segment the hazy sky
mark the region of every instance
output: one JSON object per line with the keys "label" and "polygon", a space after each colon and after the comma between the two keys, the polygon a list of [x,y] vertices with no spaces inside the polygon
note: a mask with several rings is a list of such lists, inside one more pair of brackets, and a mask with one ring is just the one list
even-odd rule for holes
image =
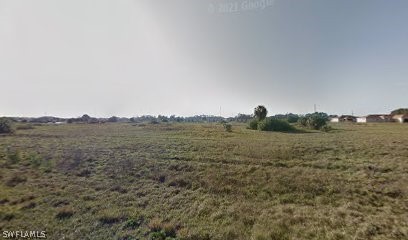
{"label": "hazy sky", "polygon": [[340,114],[353,112],[358,115],[370,113],[385,113],[399,107],[408,107],[408,1],[404,0],[264,0],[100,0],[24,0],[0,0],[0,115],[15,116],[33,116],[50,115],[66,117],[87,113],[93,116],[135,116],[145,114],[185,115],[204,114],[219,115],[230,116],[239,113],[250,113],[256,105],[263,104],[273,113],[304,113],[313,111],[313,103],[321,111]]}

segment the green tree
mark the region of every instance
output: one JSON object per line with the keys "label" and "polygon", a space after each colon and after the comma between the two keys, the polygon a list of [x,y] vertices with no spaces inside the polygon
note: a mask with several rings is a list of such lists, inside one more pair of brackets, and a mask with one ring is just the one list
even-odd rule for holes
{"label": "green tree", "polygon": [[401,109],[397,109],[391,112],[392,115],[401,114],[408,114],[408,108],[399,108]]}
{"label": "green tree", "polygon": [[0,133],[13,133],[15,131],[14,126],[11,120],[7,118],[3,117],[4,118],[0,118]]}
{"label": "green tree", "polygon": [[91,118],[88,114],[84,114],[81,118],[82,121],[84,122],[88,122]]}
{"label": "green tree", "polygon": [[266,118],[268,110],[267,112],[267,110],[264,106],[261,105],[257,106],[254,110],[254,116],[260,121],[264,120]]}

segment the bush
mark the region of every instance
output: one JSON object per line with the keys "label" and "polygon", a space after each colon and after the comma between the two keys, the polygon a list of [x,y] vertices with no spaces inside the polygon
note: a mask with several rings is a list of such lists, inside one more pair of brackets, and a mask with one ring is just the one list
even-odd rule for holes
{"label": "bush", "polygon": [[[299,119],[299,123],[303,126],[308,128],[316,130],[320,130],[325,126],[326,126],[328,119],[328,115],[324,113],[319,113],[318,112],[311,114],[307,114],[307,115]],[[327,130],[327,129],[328,128],[324,129]]]}
{"label": "bush", "polygon": [[74,214],[74,212],[72,208],[68,207],[64,207],[60,209],[59,209],[55,217],[60,220],[72,217]]}
{"label": "bush", "polygon": [[225,131],[230,132],[232,132],[232,125],[228,123],[225,123],[223,124]]}
{"label": "bush", "polygon": [[3,133],[13,133],[15,131],[14,126],[11,120],[7,118],[3,118],[5,117],[1,118],[0,119],[0,134]]}
{"label": "bush", "polygon": [[124,227],[124,229],[135,229],[141,225],[143,221],[143,218],[141,217],[137,217],[139,218],[131,218],[126,221]]}
{"label": "bush", "polygon": [[281,120],[272,118],[270,118],[259,122],[258,125],[258,130],[263,131],[268,131],[287,132],[293,131],[296,129],[286,121]]}
{"label": "bush", "polygon": [[176,237],[177,225],[173,223],[168,222],[168,223],[163,224],[163,230],[167,237]]}
{"label": "bush", "polygon": [[15,164],[21,161],[22,159],[22,155],[20,150],[16,149],[7,149],[7,163],[11,164]]}
{"label": "bush", "polygon": [[121,221],[122,217],[122,215],[118,212],[106,210],[102,212],[98,217],[99,222],[106,225],[110,225],[118,222]]}
{"label": "bush", "polygon": [[294,123],[298,122],[299,118],[299,116],[295,114],[288,114],[287,119],[288,122],[290,123]]}
{"label": "bush", "polygon": [[310,126],[308,127],[316,130],[322,129],[321,128],[326,125],[326,121],[325,119],[320,117],[321,116],[314,115],[310,117],[309,117],[307,121],[307,125]]}
{"label": "bush", "polygon": [[162,230],[163,226],[163,221],[159,218],[156,217],[156,218],[151,219],[149,223],[148,224],[148,228],[151,229],[149,230],[153,232],[157,232],[161,230]]}
{"label": "bush", "polygon": [[158,232],[153,232],[149,234],[149,238],[147,239],[152,240],[165,240],[166,238],[166,234],[162,231]]}
{"label": "bush", "polygon": [[258,129],[258,120],[256,119],[252,119],[249,123],[249,129],[256,130]]}
{"label": "bush", "polygon": [[331,126],[325,125],[323,127],[322,126],[320,130],[325,132],[329,132],[333,130]]}
{"label": "bush", "polygon": [[298,123],[304,127],[307,127],[307,122],[308,118],[306,117],[302,117],[298,119]]}

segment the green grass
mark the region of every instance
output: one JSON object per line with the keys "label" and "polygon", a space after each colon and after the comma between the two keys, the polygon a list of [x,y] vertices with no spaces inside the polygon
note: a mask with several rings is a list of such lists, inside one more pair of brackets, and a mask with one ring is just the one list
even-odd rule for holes
{"label": "green grass", "polygon": [[226,132],[221,124],[159,124],[151,125],[113,124],[91,125],[82,124],[37,126],[18,130],[15,135],[0,135],[0,230],[45,230],[49,239],[155,239],[388,239],[408,239],[408,124],[389,124],[336,124],[330,133],[314,131],[299,133],[260,132],[246,129],[247,125],[232,125],[232,132]]}

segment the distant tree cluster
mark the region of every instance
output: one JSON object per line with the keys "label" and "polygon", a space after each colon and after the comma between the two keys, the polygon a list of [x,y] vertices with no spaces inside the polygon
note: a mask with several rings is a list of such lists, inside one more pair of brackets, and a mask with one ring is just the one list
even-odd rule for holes
{"label": "distant tree cluster", "polygon": [[397,109],[391,112],[392,115],[407,114],[408,114],[408,108],[400,108],[398,109]]}
{"label": "distant tree cluster", "polygon": [[253,130],[270,131],[274,131],[287,132],[296,131],[296,128],[290,124],[298,123],[302,126],[310,129],[317,130],[327,131],[331,130],[331,127],[327,125],[329,118],[328,114],[322,112],[318,112],[309,114],[303,116],[291,113],[285,114],[278,114],[267,118],[267,110],[264,106],[260,105],[255,108],[253,118],[249,122],[248,128]]}
{"label": "distant tree cluster", "polygon": [[247,122],[253,119],[253,116],[249,114],[243,114],[239,113],[237,116],[230,118],[228,118],[229,121],[242,122]]}
{"label": "distant tree cluster", "polygon": [[119,118],[115,116],[111,116],[113,117],[108,118],[107,122],[115,123],[119,121]]}
{"label": "distant tree cluster", "polygon": [[107,121],[105,119],[101,119],[93,117],[91,117],[87,114],[85,114],[81,117],[77,118],[71,118],[66,120],[67,123],[91,123],[89,124],[96,123],[102,123]]}
{"label": "distant tree cluster", "polygon": [[135,117],[128,118],[122,117],[113,116],[109,118],[97,118],[91,117],[87,114],[85,114],[81,117],[77,118],[73,118],[67,119],[67,123],[104,123],[106,122],[115,123],[119,122],[124,123],[128,122],[133,123],[150,123],[154,124],[172,122],[219,122],[226,119],[222,118],[224,117],[209,115],[199,115],[188,117],[184,117],[173,115],[169,116],[159,115],[158,116],[146,115]]}
{"label": "distant tree cluster", "polygon": [[144,116],[134,117],[130,118],[129,122],[140,123],[148,122],[151,123],[157,123],[178,122],[197,122],[195,123],[204,122],[220,122],[226,119],[222,118],[224,117],[209,115],[199,115],[188,117],[184,117],[173,115],[169,116],[159,115],[157,117],[149,115],[142,115]]}
{"label": "distant tree cluster", "polygon": [[44,117],[32,118],[27,120],[26,122],[35,123],[49,123],[64,122],[67,120],[63,118],[54,117],[50,116],[42,116]]}
{"label": "distant tree cluster", "polygon": [[[267,118],[268,112],[265,106],[260,105],[254,108],[253,114],[241,114],[241,113],[234,117],[225,118],[220,116],[208,115],[198,115],[186,117],[173,115],[169,116],[161,115],[156,116],[148,115],[139,116],[130,118],[113,116],[108,118],[98,118],[85,114],[80,117],[74,118],[62,118],[47,116],[36,118],[12,118],[18,122],[41,123],[60,123],[64,122],[69,123],[86,123],[90,124],[97,123],[149,123],[153,124],[182,122],[189,123],[204,123],[202,122],[213,123],[242,122],[249,123],[249,129],[268,131],[289,131],[293,130],[293,126],[289,124],[298,122],[303,126],[313,129],[320,129],[324,125],[328,118],[327,114],[321,113],[308,114],[305,116],[301,116],[293,113],[283,114],[278,114]],[[408,111],[408,109],[399,109],[392,112],[400,114]],[[229,126],[225,129],[229,131]]]}
{"label": "distant tree cluster", "polygon": [[273,116],[273,118],[283,120],[285,120],[290,123],[294,123],[298,122],[298,121],[300,117],[299,115],[291,113],[287,113],[289,114],[278,114]]}

